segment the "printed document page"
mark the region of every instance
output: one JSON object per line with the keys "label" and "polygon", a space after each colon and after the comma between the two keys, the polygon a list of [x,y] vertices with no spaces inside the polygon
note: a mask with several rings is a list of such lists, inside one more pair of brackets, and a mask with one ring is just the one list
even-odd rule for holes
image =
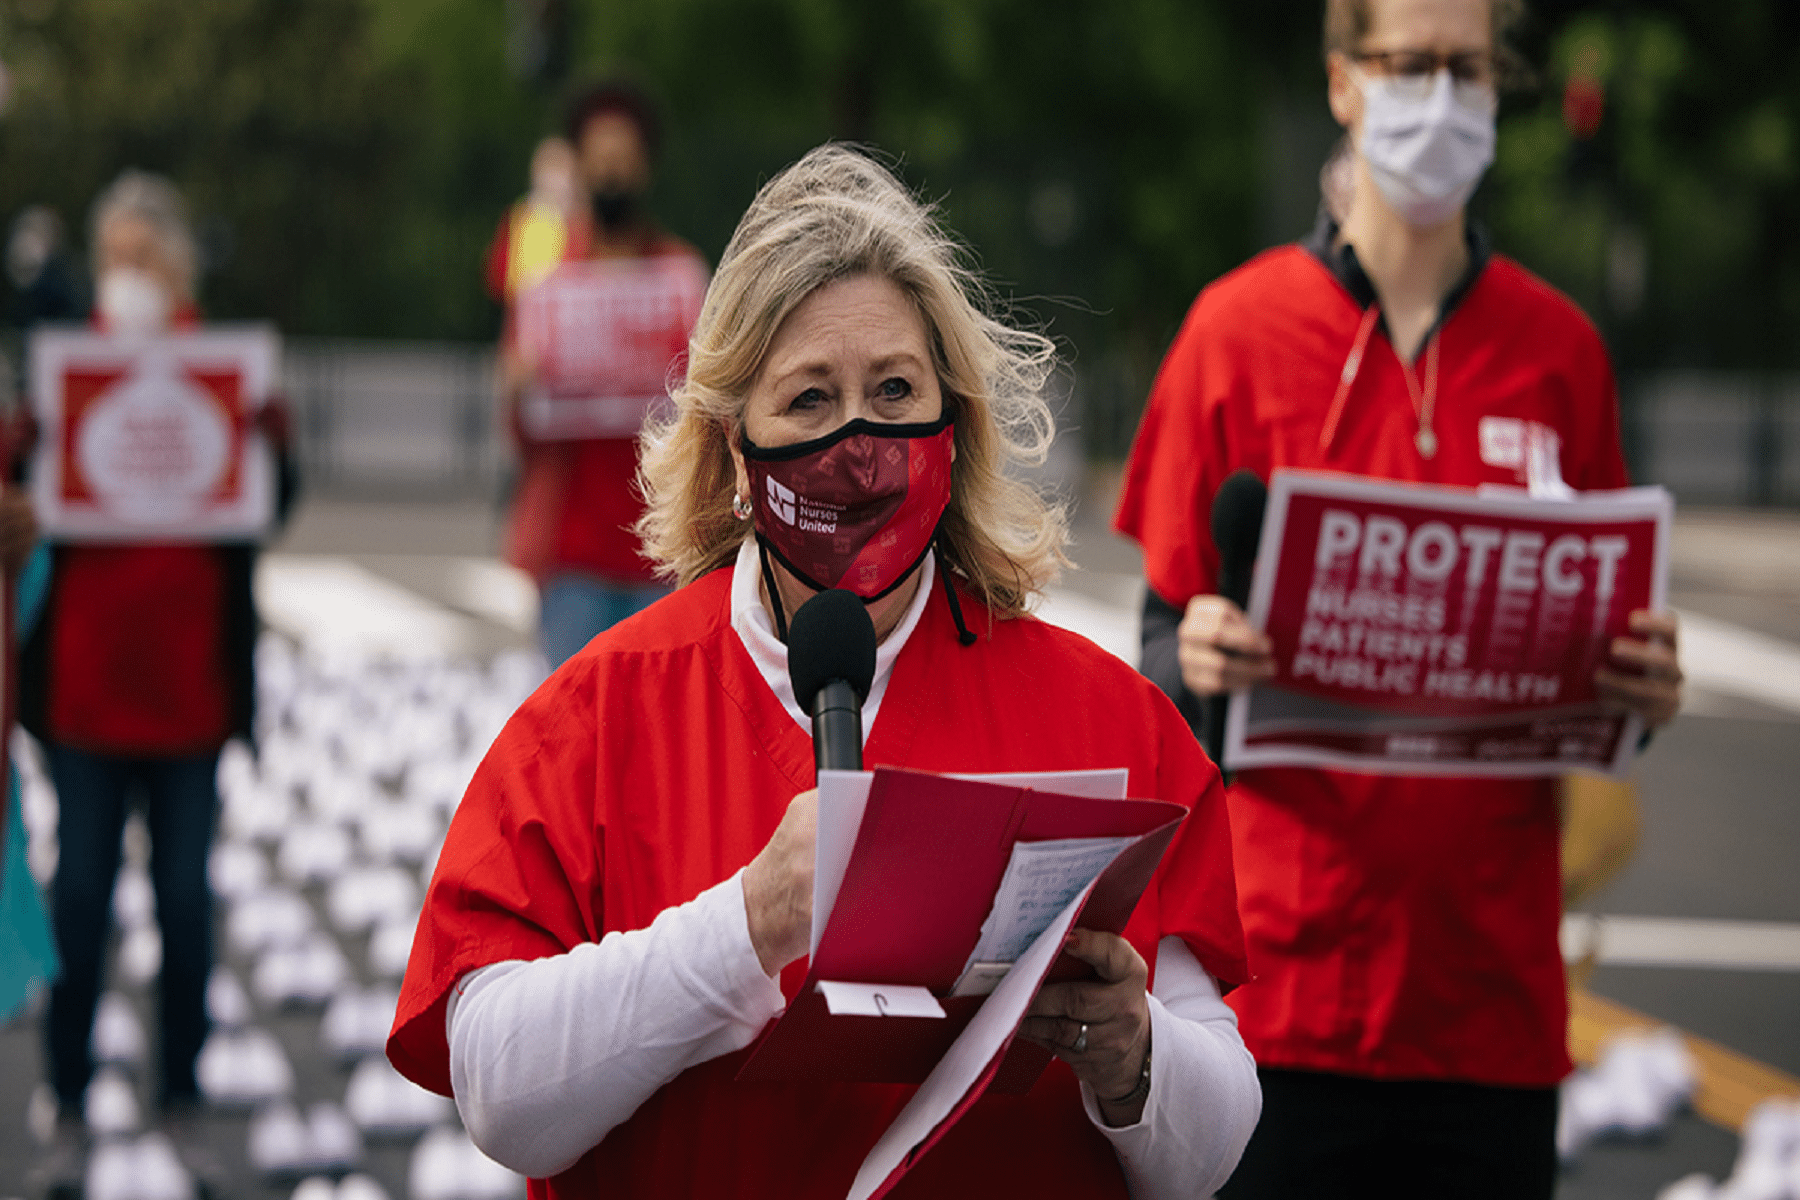
{"label": "printed document page", "polygon": [[[846,872],[860,827],[873,777],[873,772],[825,770],[818,773],[819,806],[816,836],[810,952],[815,954]],[[1125,799],[1129,775],[1125,767],[1058,772],[1027,772],[957,775],[953,777],[1025,787],[1049,793],[1105,799]]]}
{"label": "printed document page", "polygon": [[983,994],[990,991],[1007,966],[1018,960],[1073,896],[1083,891],[1133,838],[1124,837],[1055,840],[1014,845],[1006,872],[954,995]]}

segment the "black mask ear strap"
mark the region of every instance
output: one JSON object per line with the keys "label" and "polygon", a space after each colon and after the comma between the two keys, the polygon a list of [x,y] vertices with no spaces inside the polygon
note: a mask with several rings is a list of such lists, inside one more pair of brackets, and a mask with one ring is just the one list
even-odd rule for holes
{"label": "black mask ear strap", "polygon": [[947,559],[940,539],[936,546],[937,569],[958,634],[958,642],[965,647],[975,644],[977,637],[967,626],[959,599],[952,581]]}
{"label": "black mask ear strap", "polygon": [[760,535],[756,535],[761,566],[762,579],[769,596],[774,618],[775,632],[778,640],[784,644],[787,642],[788,630],[781,596],[771,566],[769,552]]}

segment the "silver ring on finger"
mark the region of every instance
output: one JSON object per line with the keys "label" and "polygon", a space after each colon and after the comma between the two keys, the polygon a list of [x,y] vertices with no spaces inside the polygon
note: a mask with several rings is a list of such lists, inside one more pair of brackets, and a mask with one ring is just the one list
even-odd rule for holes
{"label": "silver ring on finger", "polygon": [[1070,1047],[1071,1052],[1077,1054],[1085,1053],[1087,1048],[1089,1027],[1086,1023],[1082,1023],[1076,1038]]}

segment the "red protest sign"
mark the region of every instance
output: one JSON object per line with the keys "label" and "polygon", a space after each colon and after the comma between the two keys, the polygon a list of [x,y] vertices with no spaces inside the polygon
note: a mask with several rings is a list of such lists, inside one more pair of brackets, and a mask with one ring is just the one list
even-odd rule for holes
{"label": "red protest sign", "polygon": [[45,534],[67,540],[203,540],[255,536],[265,530],[273,511],[273,469],[254,419],[273,389],[279,351],[277,336],[267,328],[211,328],[150,338],[120,338],[85,330],[43,330],[33,335],[30,352],[32,402],[42,431],[32,472],[34,506]]}
{"label": "red protest sign", "polygon": [[527,435],[544,440],[635,436],[645,417],[666,395],[671,368],[683,357],[705,293],[708,278],[699,261],[687,254],[564,263],[520,296],[517,302],[515,333],[520,352],[534,367],[535,381],[521,403],[521,423]]}
{"label": "red protest sign", "polygon": [[1283,470],[1273,478],[1248,615],[1274,642],[1278,676],[1233,700],[1225,759],[1233,767],[1304,763],[1392,773],[1549,774],[1576,768],[1617,770],[1627,762],[1640,732],[1634,721],[1600,708],[1593,679],[1612,638],[1626,633],[1629,612],[1663,604],[1671,501],[1661,489],[1633,489],[1556,501]]}

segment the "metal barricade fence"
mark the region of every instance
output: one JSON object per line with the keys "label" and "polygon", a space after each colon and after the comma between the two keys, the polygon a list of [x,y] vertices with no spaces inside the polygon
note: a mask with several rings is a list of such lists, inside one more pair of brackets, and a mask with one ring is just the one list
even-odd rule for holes
{"label": "metal barricade fence", "polygon": [[283,383],[293,414],[298,452],[308,491],[322,494],[445,496],[491,494],[500,486],[511,455],[506,437],[497,436],[493,348],[477,344],[292,338],[283,346]]}
{"label": "metal barricade fence", "polygon": [[[512,460],[510,443],[496,424],[493,347],[477,344],[294,338],[284,345],[284,378],[309,491],[317,494],[463,497],[494,494],[506,484]],[[1664,483],[1683,504],[1758,507],[1800,507],[1800,373],[1669,370],[1628,375],[1620,380],[1624,444],[1636,481]],[[1079,487],[1081,457],[1121,456],[1141,411],[1142,398],[1130,389],[1078,376],[1060,416],[1066,432],[1046,473],[1063,488]]]}

